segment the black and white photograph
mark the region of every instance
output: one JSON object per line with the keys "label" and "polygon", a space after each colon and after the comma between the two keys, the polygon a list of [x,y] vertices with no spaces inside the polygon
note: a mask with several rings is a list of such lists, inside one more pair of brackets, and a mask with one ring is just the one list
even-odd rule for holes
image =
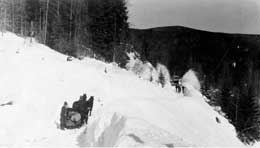
{"label": "black and white photograph", "polygon": [[158,147],[162,148],[189,147],[260,147],[260,0],[0,0],[0,147],[35,148],[75,148],[98,147]]}

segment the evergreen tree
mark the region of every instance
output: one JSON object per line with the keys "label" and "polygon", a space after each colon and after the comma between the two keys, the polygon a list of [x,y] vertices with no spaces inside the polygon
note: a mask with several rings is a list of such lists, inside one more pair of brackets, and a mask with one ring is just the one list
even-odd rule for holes
{"label": "evergreen tree", "polygon": [[260,114],[259,107],[260,109],[259,102],[259,97],[253,96],[253,92],[252,94],[253,89],[251,88],[250,87],[249,94],[250,95],[244,95],[242,99],[239,101],[241,102],[239,105],[240,110],[240,114],[241,114],[238,119],[239,119],[239,124],[235,127],[238,129],[239,137],[242,141],[248,144],[250,144],[256,141],[256,140],[260,140]]}
{"label": "evergreen tree", "polygon": [[127,21],[128,19],[127,9],[125,0],[89,0],[89,16],[90,22],[88,26],[89,26],[89,30],[91,34],[92,42],[92,47],[99,53],[103,56],[104,56],[107,61],[112,61],[116,51],[120,49],[116,49],[116,46],[122,42],[127,33],[128,26],[129,26]]}
{"label": "evergreen tree", "polygon": [[35,31],[38,25],[40,16],[39,9],[40,11],[40,1],[38,0],[25,0],[25,13],[26,27],[28,31],[27,32]]}
{"label": "evergreen tree", "polygon": [[164,87],[166,82],[165,83],[165,78],[161,70],[159,73],[159,78],[158,76],[159,85],[160,83],[162,87]]}

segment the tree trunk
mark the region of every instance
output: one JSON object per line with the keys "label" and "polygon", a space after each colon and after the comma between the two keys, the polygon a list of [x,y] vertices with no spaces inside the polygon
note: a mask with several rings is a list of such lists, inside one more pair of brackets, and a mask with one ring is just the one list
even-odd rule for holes
{"label": "tree trunk", "polygon": [[60,0],[58,0],[57,5],[57,12],[58,18],[60,15],[59,11],[60,9]]}
{"label": "tree trunk", "polygon": [[70,0],[70,25],[69,38],[71,42],[72,39],[72,0]]}
{"label": "tree trunk", "polygon": [[15,30],[15,20],[14,7],[14,0],[12,0],[11,4],[12,12],[12,16],[11,14],[12,18],[12,31],[14,34]]}
{"label": "tree trunk", "polygon": [[22,14],[20,17],[20,33],[23,37],[23,23]]}
{"label": "tree trunk", "polygon": [[46,44],[47,33],[48,21],[48,16],[49,4],[49,0],[47,0],[47,4],[46,13],[45,17],[46,15],[45,22],[45,27],[44,40],[44,44]]}
{"label": "tree trunk", "polygon": [[7,11],[5,7],[4,18],[4,31],[6,31],[7,27]]}
{"label": "tree trunk", "polygon": [[117,21],[117,17],[115,13],[114,20],[114,41],[113,54],[113,62],[116,62],[116,48],[115,50],[116,46],[116,39],[117,27],[117,23],[116,25]]}
{"label": "tree trunk", "polygon": [[41,29],[42,25],[42,18],[41,14],[43,13],[41,13],[42,9],[40,5],[40,13],[39,18],[40,16],[39,21],[39,32],[43,31],[42,30],[42,27]]}

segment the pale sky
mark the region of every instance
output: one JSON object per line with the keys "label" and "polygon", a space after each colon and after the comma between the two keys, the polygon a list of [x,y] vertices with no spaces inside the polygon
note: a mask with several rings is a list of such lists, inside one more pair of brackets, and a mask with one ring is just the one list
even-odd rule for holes
{"label": "pale sky", "polygon": [[260,34],[260,0],[128,0],[128,4],[130,19],[131,27],[143,29],[147,28],[165,26],[173,26],[177,25],[195,28],[205,30],[217,32],[235,33],[239,33]]}

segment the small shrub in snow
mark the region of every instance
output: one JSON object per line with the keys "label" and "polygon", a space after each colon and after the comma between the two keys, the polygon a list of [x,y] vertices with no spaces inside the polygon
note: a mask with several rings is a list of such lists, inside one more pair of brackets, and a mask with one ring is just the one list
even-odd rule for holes
{"label": "small shrub in snow", "polygon": [[67,59],[67,61],[72,61],[73,59],[73,57],[72,56],[68,56]]}

